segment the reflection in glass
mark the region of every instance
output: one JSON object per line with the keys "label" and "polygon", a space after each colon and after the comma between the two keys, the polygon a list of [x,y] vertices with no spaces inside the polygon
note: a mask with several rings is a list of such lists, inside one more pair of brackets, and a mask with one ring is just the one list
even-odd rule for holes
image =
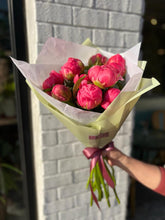
{"label": "reflection in glass", "polygon": [[20,148],[18,140],[18,135],[16,115],[15,96],[15,87],[12,70],[12,65],[9,57],[11,52],[10,43],[10,38],[8,18],[8,12],[7,3],[5,0],[1,0],[0,9],[0,27],[1,25],[0,34],[0,220],[20,220],[25,219],[24,213],[24,203],[22,189],[23,191],[22,180],[23,175],[21,171],[20,160]]}

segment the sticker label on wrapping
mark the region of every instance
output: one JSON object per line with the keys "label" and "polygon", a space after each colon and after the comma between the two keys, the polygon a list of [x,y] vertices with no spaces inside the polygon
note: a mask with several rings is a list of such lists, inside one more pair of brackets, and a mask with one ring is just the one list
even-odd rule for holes
{"label": "sticker label on wrapping", "polygon": [[102,133],[96,136],[89,136],[89,140],[94,140],[103,138],[108,137],[109,137],[109,132],[105,132],[107,133]]}

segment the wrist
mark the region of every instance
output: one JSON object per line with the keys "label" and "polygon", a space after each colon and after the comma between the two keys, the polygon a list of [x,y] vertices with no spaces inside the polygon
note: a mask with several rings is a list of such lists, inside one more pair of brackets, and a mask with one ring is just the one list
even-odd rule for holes
{"label": "wrist", "polygon": [[121,153],[120,157],[119,155],[117,162],[116,160],[116,165],[121,168],[122,168],[126,166],[127,166],[128,162],[128,156],[122,153]]}

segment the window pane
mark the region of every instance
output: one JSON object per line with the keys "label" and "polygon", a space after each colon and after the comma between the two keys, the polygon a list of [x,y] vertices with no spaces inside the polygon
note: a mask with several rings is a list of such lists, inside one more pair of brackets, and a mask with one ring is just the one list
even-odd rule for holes
{"label": "window pane", "polygon": [[0,71],[0,220],[9,219],[16,220],[22,219],[26,220],[23,193],[23,176],[21,171],[20,148],[18,138],[17,121],[16,117],[15,94],[15,86],[13,77],[12,66],[11,62],[9,57],[11,53],[10,37],[8,15],[8,9],[6,0],[1,0],[0,7]]}

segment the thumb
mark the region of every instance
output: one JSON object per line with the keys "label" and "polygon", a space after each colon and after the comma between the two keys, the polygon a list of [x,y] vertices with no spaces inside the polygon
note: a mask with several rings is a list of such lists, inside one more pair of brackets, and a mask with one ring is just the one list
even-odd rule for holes
{"label": "thumb", "polygon": [[109,158],[107,161],[110,166],[113,166],[113,164],[111,160]]}

